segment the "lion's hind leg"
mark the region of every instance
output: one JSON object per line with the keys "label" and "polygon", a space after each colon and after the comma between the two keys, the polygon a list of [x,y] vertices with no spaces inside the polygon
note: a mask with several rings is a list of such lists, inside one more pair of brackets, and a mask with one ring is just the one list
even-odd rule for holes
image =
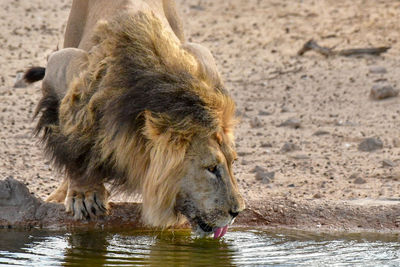
{"label": "lion's hind leg", "polygon": [[86,219],[94,219],[100,216],[106,215],[108,212],[108,203],[109,193],[105,187],[103,183],[98,184],[94,185],[87,185],[83,186],[75,181],[70,181],[67,193],[64,204],[67,212],[71,213],[75,220],[79,220]]}

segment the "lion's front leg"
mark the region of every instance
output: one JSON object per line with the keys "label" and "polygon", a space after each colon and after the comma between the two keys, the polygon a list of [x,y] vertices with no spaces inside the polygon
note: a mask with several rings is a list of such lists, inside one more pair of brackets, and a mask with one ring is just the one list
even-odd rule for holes
{"label": "lion's front leg", "polygon": [[98,184],[94,185],[83,185],[71,180],[69,184],[64,204],[66,208],[66,211],[72,214],[76,220],[85,219],[94,219],[100,216],[106,215],[108,210],[108,203],[109,193],[106,189],[103,183]]}
{"label": "lion's front leg", "polygon": [[69,183],[67,178],[65,179],[64,179],[60,186],[53,192],[50,195],[46,200],[46,202],[64,203],[67,193]]}

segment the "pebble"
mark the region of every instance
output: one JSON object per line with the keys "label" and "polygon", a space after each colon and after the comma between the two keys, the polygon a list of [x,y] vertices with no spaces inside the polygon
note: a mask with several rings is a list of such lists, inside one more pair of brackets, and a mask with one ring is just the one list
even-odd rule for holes
{"label": "pebble", "polygon": [[242,166],[243,165],[248,165],[249,163],[250,162],[244,159],[241,161]]}
{"label": "pebble", "polygon": [[301,121],[298,119],[294,118],[290,118],[279,125],[281,127],[288,127],[292,128],[297,129],[301,127]]}
{"label": "pebble", "polygon": [[358,149],[360,151],[369,152],[384,148],[383,147],[383,142],[380,140],[376,138],[366,138],[359,144]]}
{"label": "pebble", "polygon": [[356,184],[365,184],[366,182],[366,180],[360,177],[359,177],[355,179],[353,183]]}
{"label": "pebble", "polygon": [[311,158],[307,155],[303,154],[298,154],[291,157],[292,158],[298,160],[304,160],[309,159]]}
{"label": "pebble", "polygon": [[372,66],[369,68],[369,72],[375,74],[383,74],[387,73],[387,69],[385,67],[379,66]]}
{"label": "pebble", "polygon": [[286,107],[282,107],[281,109],[281,113],[285,113],[291,111]]}
{"label": "pebble", "polygon": [[258,114],[258,115],[263,116],[268,116],[272,114],[272,113],[267,111],[261,110],[260,110]]}
{"label": "pebble", "polygon": [[258,117],[254,117],[254,118],[250,120],[250,126],[253,128],[258,128],[262,127],[263,123],[262,122]]}
{"label": "pebble", "polygon": [[275,177],[275,172],[268,172],[267,170],[260,166],[257,165],[249,172],[256,173],[255,178],[256,180],[260,181],[265,184],[267,184],[271,182]]}
{"label": "pebble", "polygon": [[326,135],[330,134],[330,132],[322,130],[319,130],[317,131],[312,135],[317,136]]}
{"label": "pebble", "polygon": [[295,144],[290,142],[286,142],[281,149],[281,152],[284,153],[290,152],[298,150],[300,150],[300,147]]}
{"label": "pebble", "polygon": [[354,173],[350,175],[349,178],[350,179],[355,179],[359,177],[360,176],[356,173]]}
{"label": "pebble", "polygon": [[275,177],[275,172],[263,172],[259,171],[261,172],[257,172],[255,176],[255,179],[260,181],[265,184],[267,184],[271,182]]}
{"label": "pebble", "polygon": [[390,160],[386,159],[382,161],[382,167],[396,167],[397,165],[397,164]]}
{"label": "pebble", "polygon": [[264,143],[264,142],[260,144],[260,147],[267,148],[268,146],[268,148],[272,147],[272,144],[270,143]]}
{"label": "pebble", "polygon": [[337,120],[335,123],[336,126],[356,126],[356,124],[350,121]]}
{"label": "pebble", "polygon": [[316,199],[321,199],[322,197],[323,196],[319,193],[315,193],[317,194],[314,194],[313,198]]}
{"label": "pebble", "polygon": [[266,171],[264,168],[258,165],[257,165],[251,170],[249,171],[252,173],[262,172]]}
{"label": "pebble", "polygon": [[379,100],[398,96],[399,92],[399,90],[394,89],[391,85],[383,84],[376,84],[374,85],[373,85],[371,90],[370,93],[370,97],[375,100]]}
{"label": "pebble", "polygon": [[238,151],[237,154],[238,156],[243,157],[249,155],[250,155],[253,153],[249,151]]}

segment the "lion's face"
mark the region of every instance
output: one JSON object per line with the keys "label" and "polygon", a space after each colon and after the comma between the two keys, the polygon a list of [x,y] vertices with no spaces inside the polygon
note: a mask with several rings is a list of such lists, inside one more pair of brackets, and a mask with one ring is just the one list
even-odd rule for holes
{"label": "lion's face", "polygon": [[224,235],[227,229],[227,226],[231,224],[236,216],[244,209],[244,200],[239,192],[236,180],[233,175],[232,164],[236,157],[233,145],[226,142],[219,142],[213,138],[206,140],[199,140],[193,143],[187,152],[187,156],[185,162],[185,173],[180,184],[180,190],[177,196],[175,209],[187,217],[193,228],[200,236],[208,235],[214,232],[214,237],[220,237]]}

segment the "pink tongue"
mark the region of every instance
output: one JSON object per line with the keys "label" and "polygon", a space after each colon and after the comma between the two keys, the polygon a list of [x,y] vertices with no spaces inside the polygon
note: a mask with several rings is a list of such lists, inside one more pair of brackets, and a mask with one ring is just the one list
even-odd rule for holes
{"label": "pink tongue", "polygon": [[219,237],[222,231],[222,228],[217,228],[214,232],[214,239],[220,238]]}
{"label": "pink tongue", "polygon": [[227,226],[217,228],[214,232],[214,239],[220,238],[224,236],[226,234],[228,227],[228,225],[225,225]]}

